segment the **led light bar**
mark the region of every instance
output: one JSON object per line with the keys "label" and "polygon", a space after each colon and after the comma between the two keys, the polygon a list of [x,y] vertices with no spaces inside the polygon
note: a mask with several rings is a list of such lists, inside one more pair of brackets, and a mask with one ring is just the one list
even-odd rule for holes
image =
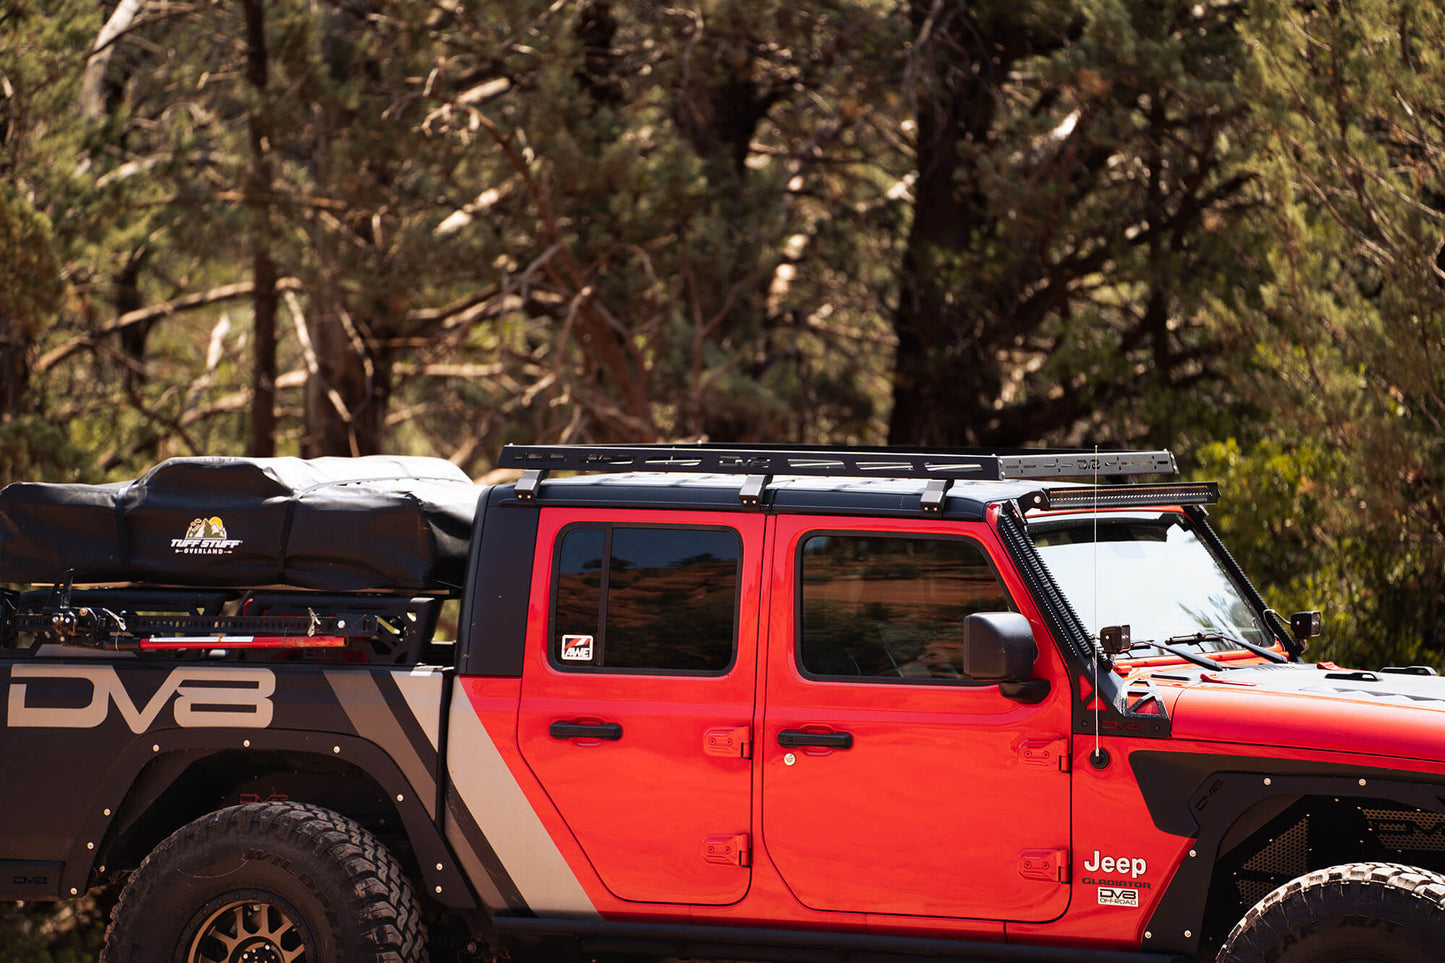
{"label": "led light bar", "polygon": [[1216,504],[1219,500],[1219,488],[1216,482],[1117,486],[1113,487],[1081,487],[1053,488],[1031,493],[1019,500],[1022,508],[1044,510],[1087,510],[1097,508],[1123,508],[1156,507]]}

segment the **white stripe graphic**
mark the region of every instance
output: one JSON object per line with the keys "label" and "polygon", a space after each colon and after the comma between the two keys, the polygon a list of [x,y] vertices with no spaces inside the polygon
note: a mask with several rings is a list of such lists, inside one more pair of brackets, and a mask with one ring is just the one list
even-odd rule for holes
{"label": "white stripe graphic", "polygon": [[529,907],[539,915],[599,919],[597,911],[543,825],[476,714],[459,680],[454,689],[449,720],[448,772],[459,795]]}
{"label": "white stripe graphic", "polygon": [[[441,701],[444,679],[434,667],[416,667],[408,673],[397,673],[392,677],[417,722],[421,726],[434,749],[440,750]],[[448,811],[443,818],[445,835],[465,873],[490,911],[495,912],[507,909],[507,903],[453,816]]]}

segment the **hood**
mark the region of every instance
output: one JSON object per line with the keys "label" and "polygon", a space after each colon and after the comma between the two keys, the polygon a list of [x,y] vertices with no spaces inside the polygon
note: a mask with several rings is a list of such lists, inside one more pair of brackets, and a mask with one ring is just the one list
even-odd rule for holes
{"label": "hood", "polygon": [[1445,678],[1429,675],[1339,669],[1329,664],[1266,664],[1215,671],[1193,668],[1172,668],[1149,674],[1162,687],[1180,686],[1171,706],[1173,738],[1326,751],[1339,751],[1445,763]]}

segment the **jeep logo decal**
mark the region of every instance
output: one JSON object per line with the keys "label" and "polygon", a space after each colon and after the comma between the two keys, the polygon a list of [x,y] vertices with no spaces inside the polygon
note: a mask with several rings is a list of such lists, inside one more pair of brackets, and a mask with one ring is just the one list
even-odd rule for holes
{"label": "jeep logo decal", "polygon": [[[148,730],[168,703],[174,698],[173,711],[176,725],[184,728],[207,727],[265,728],[272,722],[275,679],[272,670],[259,668],[180,667],[173,670],[150,698],[138,706],[112,666],[73,666],[14,665],[11,670],[12,681],[7,701],[7,725],[16,727],[95,728],[106,721],[114,704],[133,733],[139,734]],[[38,705],[31,702],[28,683],[19,680],[82,680],[92,688],[87,705]]]}
{"label": "jeep logo decal", "polygon": [[1100,851],[1095,849],[1091,859],[1084,862],[1082,867],[1089,872],[1097,872],[1112,873],[1120,875],[1128,874],[1132,879],[1137,879],[1146,874],[1147,870],[1147,861],[1141,858],[1125,856],[1111,857],[1101,857]]}

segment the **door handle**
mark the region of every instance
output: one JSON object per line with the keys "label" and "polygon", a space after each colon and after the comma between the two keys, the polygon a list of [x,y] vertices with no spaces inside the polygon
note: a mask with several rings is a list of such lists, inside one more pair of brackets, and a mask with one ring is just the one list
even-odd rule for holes
{"label": "door handle", "polygon": [[800,730],[783,730],[778,733],[777,740],[779,746],[783,748],[807,748],[850,749],[853,744],[853,735],[849,732],[837,732],[817,733]]}
{"label": "door handle", "polygon": [[579,738],[598,739],[610,741],[620,740],[622,733],[621,724],[611,723],[587,724],[586,723],[558,722],[552,723],[549,727],[549,734],[553,739],[564,740]]}

